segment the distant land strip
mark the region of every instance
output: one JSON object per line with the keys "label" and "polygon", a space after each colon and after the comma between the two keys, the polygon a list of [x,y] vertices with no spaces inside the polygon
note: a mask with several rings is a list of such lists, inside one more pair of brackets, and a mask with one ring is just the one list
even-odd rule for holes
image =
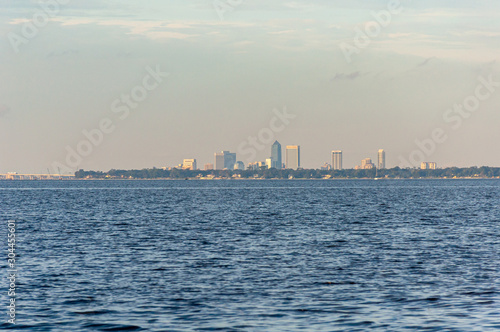
{"label": "distant land strip", "polygon": [[251,170],[202,170],[172,169],[168,170],[160,168],[155,168],[136,170],[119,170],[113,169],[107,172],[78,170],[75,174],[75,179],[417,179],[424,178],[428,179],[437,178],[500,178],[500,167],[492,167],[484,166],[482,167],[476,167],[462,168],[454,167],[438,169],[429,169],[401,168],[397,167],[390,169],[350,169],[336,170],[302,169],[295,170],[289,169],[277,169],[273,168],[269,169]]}

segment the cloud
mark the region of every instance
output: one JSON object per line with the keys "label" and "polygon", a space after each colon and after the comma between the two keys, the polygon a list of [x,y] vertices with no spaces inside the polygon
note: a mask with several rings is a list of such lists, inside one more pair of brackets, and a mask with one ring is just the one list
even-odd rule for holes
{"label": "cloud", "polygon": [[213,31],[219,29],[231,29],[255,27],[256,23],[220,21],[188,21],[144,20],[119,19],[109,18],[104,19],[88,18],[59,17],[52,20],[59,23],[62,26],[70,26],[87,25],[92,24],[97,26],[114,27],[128,29],[128,35],[139,35],[147,37],[151,39],[186,39],[209,34],[219,33],[221,31]]}
{"label": "cloud", "polygon": [[255,42],[254,41],[250,41],[247,40],[243,41],[234,43],[234,46],[237,47],[244,47],[246,46],[255,44]]}
{"label": "cloud", "polygon": [[17,25],[24,24],[30,22],[31,22],[31,20],[24,18],[17,18],[10,20],[8,23],[8,24],[13,25]]}
{"label": "cloud", "polygon": [[142,35],[152,39],[185,39],[198,36],[198,34],[192,34],[176,31],[179,30],[185,30],[193,27],[188,23],[168,23],[164,21],[148,21],[134,20],[112,19],[107,19],[103,20],[95,19],[69,18],[56,18],[53,20],[58,22],[63,26],[73,26],[93,24],[100,26],[112,26],[125,28],[129,30],[129,34],[134,35]]}
{"label": "cloud", "polygon": [[388,36],[389,38],[394,39],[401,38],[405,38],[409,37],[413,35],[412,33],[389,33]]}
{"label": "cloud", "polygon": [[294,30],[281,30],[283,31],[269,32],[269,34],[281,35],[279,34],[288,34],[293,33],[296,31]]}
{"label": "cloud", "polygon": [[471,30],[469,31],[459,32],[455,32],[451,33],[452,35],[461,37],[462,36],[482,37],[498,37],[500,36],[500,32],[496,31],[485,31],[475,30]]}
{"label": "cloud", "polygon": [[437,58],[435,57],[431,57],[424,60],[424,61],[416,65],[418,66],[415,67],[421,67],[429,63],[432,60]]}
{"label": "cloud", "polygon": [[292,1],[294,2],[283,3],[283,6],[288,9],[304,11],[309,11],[317,9],[322,7],[320,7],[314,4],[312,4],[308,2],[304,2]]}
{"label": "cloud", "polygon": [[347,74],[345,73],[336,73],[332,79],[329,81],[347,80],[353,80],[363,75],[358,71]]}
{"label": "cloud", "polygon": [[78,50],[74,49],[66,49],[68,50],[58,51],[54,51],[50,52],[47,56],[47,58],[54,57],[69,56],[74,55],[78,55],[80,52]]}

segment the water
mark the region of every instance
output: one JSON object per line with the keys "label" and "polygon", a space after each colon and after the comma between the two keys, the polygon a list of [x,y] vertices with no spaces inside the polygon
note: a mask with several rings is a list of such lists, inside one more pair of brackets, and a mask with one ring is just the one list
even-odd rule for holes
{"label": "water", "polygon": [[[500,331],[500,180],[330,181],[229,181],[0,181],[0,207],[3,220],[17,220],[18,252],[17,328],[32,331],[356,331],[368,330],[391,331]],[[3,308],[7,306],[7,281],[3,277],[0,294]],[[7,229],[5,222],[0,231],[1,244],[6,248]],[[5,308],[0,329],[10,328]]]}

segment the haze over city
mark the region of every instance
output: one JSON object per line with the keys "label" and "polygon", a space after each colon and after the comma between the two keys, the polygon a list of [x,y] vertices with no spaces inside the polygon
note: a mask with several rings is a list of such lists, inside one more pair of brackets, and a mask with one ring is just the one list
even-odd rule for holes
{"label": "haze over city", "polygon": [[[76,168],[102,170],[173,166],[188,158],[196,158],[199,165],[213,162],[215,153],[225,150],[237,152],[240,145],[269,126],[276,112],[284,109],[294,116],[252,160],[241,159],[246,163],[268,159],[272,141],[277,140],[284,145],[300,145],[302,168],[316,168],[331,161],[331,150],[342,150],[344,168],[352,168],[365,158],[376,159],[379,148],[387,151],[387,167],[400,166],[400,156],[408,159],[412,152],[421,149],[416,142],[431,139],[438,128],[442,139],[425,159],[441,166],[500,166],[499,139],[500,103],[500,38],[499,1],[402,1],[389,11],[391,1],[242,1],[238,3],[203,1],[150,1],[143,3],[132,1],[58,1],[58,8],[49,11],[36,1],[4,1],[1,5],[0,38],[0,172],[43,173],[56,162],[64,164],[68,147],[75,149],[86,137],[83,132],[101,128],[103,119],[109,119],[102,139]],[[26,25],[45,12],[50,19],[28,35]],[[378,18],[381,22],[361,48],[358,33],[374,27]],[[135,87],[145,87],[140,102],[128,102],[122,97],[138,91]],[[456,106],[469,102],[465,112]]]}

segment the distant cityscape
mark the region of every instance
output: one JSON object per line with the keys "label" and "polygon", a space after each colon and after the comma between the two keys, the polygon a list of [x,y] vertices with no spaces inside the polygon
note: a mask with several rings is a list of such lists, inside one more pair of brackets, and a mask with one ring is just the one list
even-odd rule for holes
{"label": "distant cityscape", "polygon": [[[252,170],[269,169],[273,168],[278,169],[286,169],[297,170],[301,169],[301,153],[299,145],[287,145],[285,149],[285,157],[283,163],[282,156],[282,145],[276,140],[271,147],[270,157],[263,161],[258,161],[252,162],[245,166],[243,162],[237,160],[237,154],[233,152],[227,151],[218,152],[214,153],[214,163],[208,163],[204,165],[203,170]],[[354,167],[355,170],[373,169],[386,169],[386,154],[384,149],[379,149],[377,156],[377,164],[373,163],[371,158],[362,159],[360,164]],[[323,170],[343,170],[343,150],[333,150],[331,153],[331,163],[326,162],[317,169]],[[163,169],[170,170],[176,168],[190,170],[198,170],[197,159],[184,159],[182,164],[175,167],[166,167]],[[422,162],[420,169],[437,169],[437,162]]]}
{"label": "distant cityscape", "polygon": [[[183,159],[182,163],[174,167],[165,167],[140,170],[112,170],[108,172],[79,170],[72,174],[19,174],[15,171],[0,175],[0,180],[59,180],[81,178],[198,178],[225,178],[229,176],[239,178],[257,177],[272,178],[293,178],[297,177],[316,178],[367,178],[380,176],[387,178],[405,178],[422,177],[420,173],[398,171],[400,167],[389,169],[386,164],[386,153],[384,149],[378,149],[376,165],[369,156],[361,160],[359,165],[349,169],[343,168],[343,150],[331,150],[330,163],[326,162],[318,168],[312,169],[319,173],[304,173],[305,169],[301,167],[301,145],[285,145],[284,158],[281,144],[276,140],[270,148],[270,157],[263,161],[250,162],[247,166],[241,161],[237,160],[237,154],[229,151],[214,152],[214,162],[205,164],[203,169],[199,168],[195,158]],[[424,173],[425,176],[448,177],[470,177],[498,177],[497,173],[500,169],[490,168],[481,168],[478,173],[477,167],[457,173],[455,170],[438,173]],[[438,170],[436,162],[422,162],[419,169],[412,168],[414,170],[427,171]],[[220,172],[231,172],[225,174]],[[268,173],[260,173],[264,171]]]}
{"label": "distant cityscape", "polygon": [[[237,160],[237,154],[229,151],[214,152],[214,163],[208,163],[204,165],[203,169],[199,169],[196,158],[184,159],[182,163],[174,167],[163,167],[159,169],[167,172],[176,170],[187,171],[237,171],[235,172],[247,171],[254,172],[267,170],[290,171],[302,171],[301,162],[301,147],[298,145],[286,145],[283,158],[282,145],[276,140],[272,145],[270,151],[270,157],[263,161],[259,161],[251,162],[246,165],[241,161]],[[0,180],[55,180],[70,179],[82,177],[81,170],[73,174],[19,174],[16,172],[11,172],[4,174],[0,174]],[[374,176],[377,176],[377,170],[386,170],[386,153],[384,149],[379,149],[377,155],[377,164],[374,163],[370,157],[361,160],[360,165],[356,165],[351,171],[375,170]],[[315,170],[320,171],[343,171],[343,150],[332,150],[330,163],[326,162]],[[437,170],[437,162],[422,162],[419,170]],[[102,171],[90,174],[86,174],[85,177],[93,177],[98,173],[102,175]],[[154,177],[170,176],[170,172]],[[354,175],[346,173],[344,175],[348,177]],[[293,178],[293,173],[286,176]],[[118,177],[122,178],[126,176],[122,174]],[[126,177],[135,177],[127,175]],[[113,173],[113,169],[109,172]],[[331,175],[326,175],[327,178]]]}

